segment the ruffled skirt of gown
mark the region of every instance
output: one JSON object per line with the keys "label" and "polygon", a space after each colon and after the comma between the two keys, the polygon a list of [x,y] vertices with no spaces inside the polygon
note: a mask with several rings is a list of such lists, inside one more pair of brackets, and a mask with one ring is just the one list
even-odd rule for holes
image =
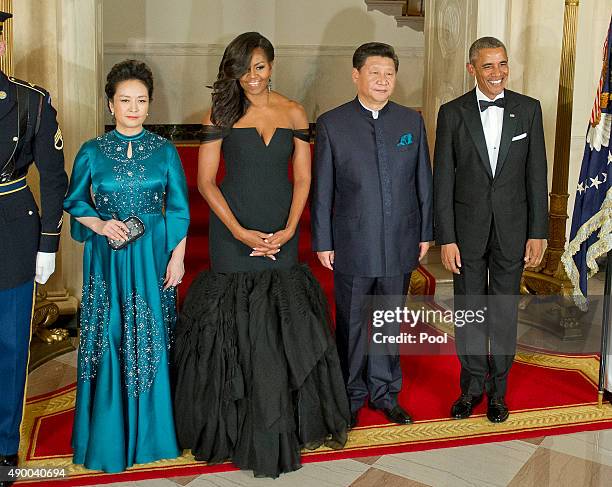
{"label": "ruffled skirt of gown", "polygon": [[346,442],[350,412],[334,340],[329,327],[330,322],[327,302],[318,283],[306,265],[296,265],[287,269],[221,274],[207,271],[200,274],[189,290],[177,325],[174,355],[176,428],[181,447],[191,449],[196,459],[214,463],[230,460],[241,469],[252,469],[255,475],[271,477],[300,468],[300,448],[314,449],[324,444],[333,448],[342,448]]}

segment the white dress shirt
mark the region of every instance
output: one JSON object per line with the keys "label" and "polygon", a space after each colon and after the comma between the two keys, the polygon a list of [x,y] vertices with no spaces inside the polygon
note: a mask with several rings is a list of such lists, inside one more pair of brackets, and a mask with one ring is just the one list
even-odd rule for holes
{"label": "white dress shirt", "polygon": [[486,142],[492,174],[495,176],[503,123],[504,108],[495,106],[490,106],[484,111],[480,111],[479,100],[493,101],[504,97],[504,90],[492,100],[482,93],[478,86],[476,86],[477,103]]}
{"label": "white dress shirt", "polygon": [[364,103],[358,98],[359,102],[362,106],[362,107],[371,112],[373,119],[378,119],[379,114],[379,110],[373,110],[364,105]]}

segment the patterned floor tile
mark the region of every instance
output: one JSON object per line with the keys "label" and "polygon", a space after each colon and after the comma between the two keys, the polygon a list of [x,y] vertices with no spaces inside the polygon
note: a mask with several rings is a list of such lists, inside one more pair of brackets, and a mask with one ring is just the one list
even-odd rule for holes
{"label": "patterned floor tile", "polygon": [[388,487],[428,487],[427,484],[421,483],[374,468],[371,468],[352,484],[351,487],[377,487],[381,486]]}
{"label": "patterned floor tile", "polygon": [[147,480],[134,482],[132,483],[133,487],[176,487],[180,484],[175,483],[172,479],[155,479],[153,480]]}
{"label": "patterned floor tile", "polygon": [[62,363],[73,366],[77,367],[77,363],[78,351],[76,350],[73,351],[62,355],[61,355],[53,360],[55,360]]}
{"label": "patterned floor tile", "polygon": [[482,487],[506,486],[535,451],[537,446],[520,441],[503,442],[433,450],[389,455],[384,456],[375,463],[374,467],[403,477],[437,487],[484,486]]}
{"label": "patterned floor tile", "polygon": [[540,447],[525,464],[510,483],[508,487],[609,487],[612,483],[612,467],[589,461],[581,458]]}
{"label": "patterned floor tile", "polygon": [[171,480],[176,483],[176,484],[184,487],[189,485],[192,481],[200,477],[199,475],[194,475],[192,476],[174,477],[169,480]]}
{"label": "patterned floor tile", "polygon": [[203,475],[189,483],[186,487],[318,487],[348,487],[371,467],[363,463],[352,460],[339,460],[306,464],[298,471],[282,475],[277,479],[270,479],[254,478],[251,472],[240,471]]}
{"label": "patterned floor tile", "polygon": [[381,458],[381,456],[371,456],[369,457],[362,457],[354,458],[354,460],[368,465],[373,465],[377,460]]}
{"label": "patterned floor tile", "polygon": [[527,438],[520,441],[522,441],[538,446],[545,440],[545,437],[536,437],[534,438]]}
{"label": "patterned floor tile", "polygon": [[[540,446],[562,453],[598,463],[601,463],[612,467],[612,430],[603,430],[599,431],[591,431],[562,435],[546,437]],[[610,484],[612,486],[612,479]]]}
{"label": "patterned floor tile", "polygon": [[70,366],[55,359],[44,364],[28,375],[27,386],[27,397],[31,397],[53,391],[57,389],[76,382],[77,368],[71,365]]}

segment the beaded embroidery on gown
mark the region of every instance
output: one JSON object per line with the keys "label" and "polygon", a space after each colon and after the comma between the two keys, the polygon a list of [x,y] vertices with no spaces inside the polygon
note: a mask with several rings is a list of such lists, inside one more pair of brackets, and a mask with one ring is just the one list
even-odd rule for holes
{"label": "beaded embroidery on gown", "polygon": [[[275,261],[261,257],[249,257],[251,249],[235,239],[221,221],[210,211],[210,253],[212,270],[202,272],[190,287],[177,324],[177,337],[173,361],[176,378],[175,404],[177,432],[181,448],[190,448],[196,459],[214,463],[230,460],[240,468],[253,470],[256,476],[274,477],[300,468],[300,448],[314,449],[324,444],[333,448],[342,448],[346,442],[350,413],[334,339],[331,333],[327,300],[307,266],[298,263],[298,234],[283,246]],[[220,189],[237,219],[246,228],[273,232],[285,227],[291,204],[293,187],[288,178],[288,164],[294,148],[294,137],[309,141],[306,133],[278,127],[267,146],[254,128],[221,129],[205,126],[203,142],[221,139],[226,173]]]}
{"label": "beaded embroidery on gown", "polygon": [[[83,261],[83,294],[81,306],[76,407],[72,441],[75,464],[84,464],[87,468],[119,473],[135,463],[145,463],[180,455],[175,432],[170,385],[169,356],[176,319],[176,292],[173,288],[163,291],[163,282],[171,252],[186,235],[189,221],[186,181],[177,151],[169,141],[145,130],[138,135],[129,138],[113,131],[85,143],[77,155],[64,208],[71,216],[71,232],[74,239],[85,243]],[[135,214],[145,225],[145,235],[117,252],[111,249],[105,237],[95,233],[76,221],[75,217],[95,216],[107,221],[114,215],[121,220]],[[127,157],[130,144],[132,158]]]}

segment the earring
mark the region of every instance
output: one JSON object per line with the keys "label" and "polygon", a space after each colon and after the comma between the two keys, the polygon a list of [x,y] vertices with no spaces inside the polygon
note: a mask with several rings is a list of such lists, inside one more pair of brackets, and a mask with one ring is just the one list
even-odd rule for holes
{"label": "earring", "polygon": [[272,82],[270,77],[268,80],[267,89],[268,89],[268,93],[270,93],[272,88]]}

